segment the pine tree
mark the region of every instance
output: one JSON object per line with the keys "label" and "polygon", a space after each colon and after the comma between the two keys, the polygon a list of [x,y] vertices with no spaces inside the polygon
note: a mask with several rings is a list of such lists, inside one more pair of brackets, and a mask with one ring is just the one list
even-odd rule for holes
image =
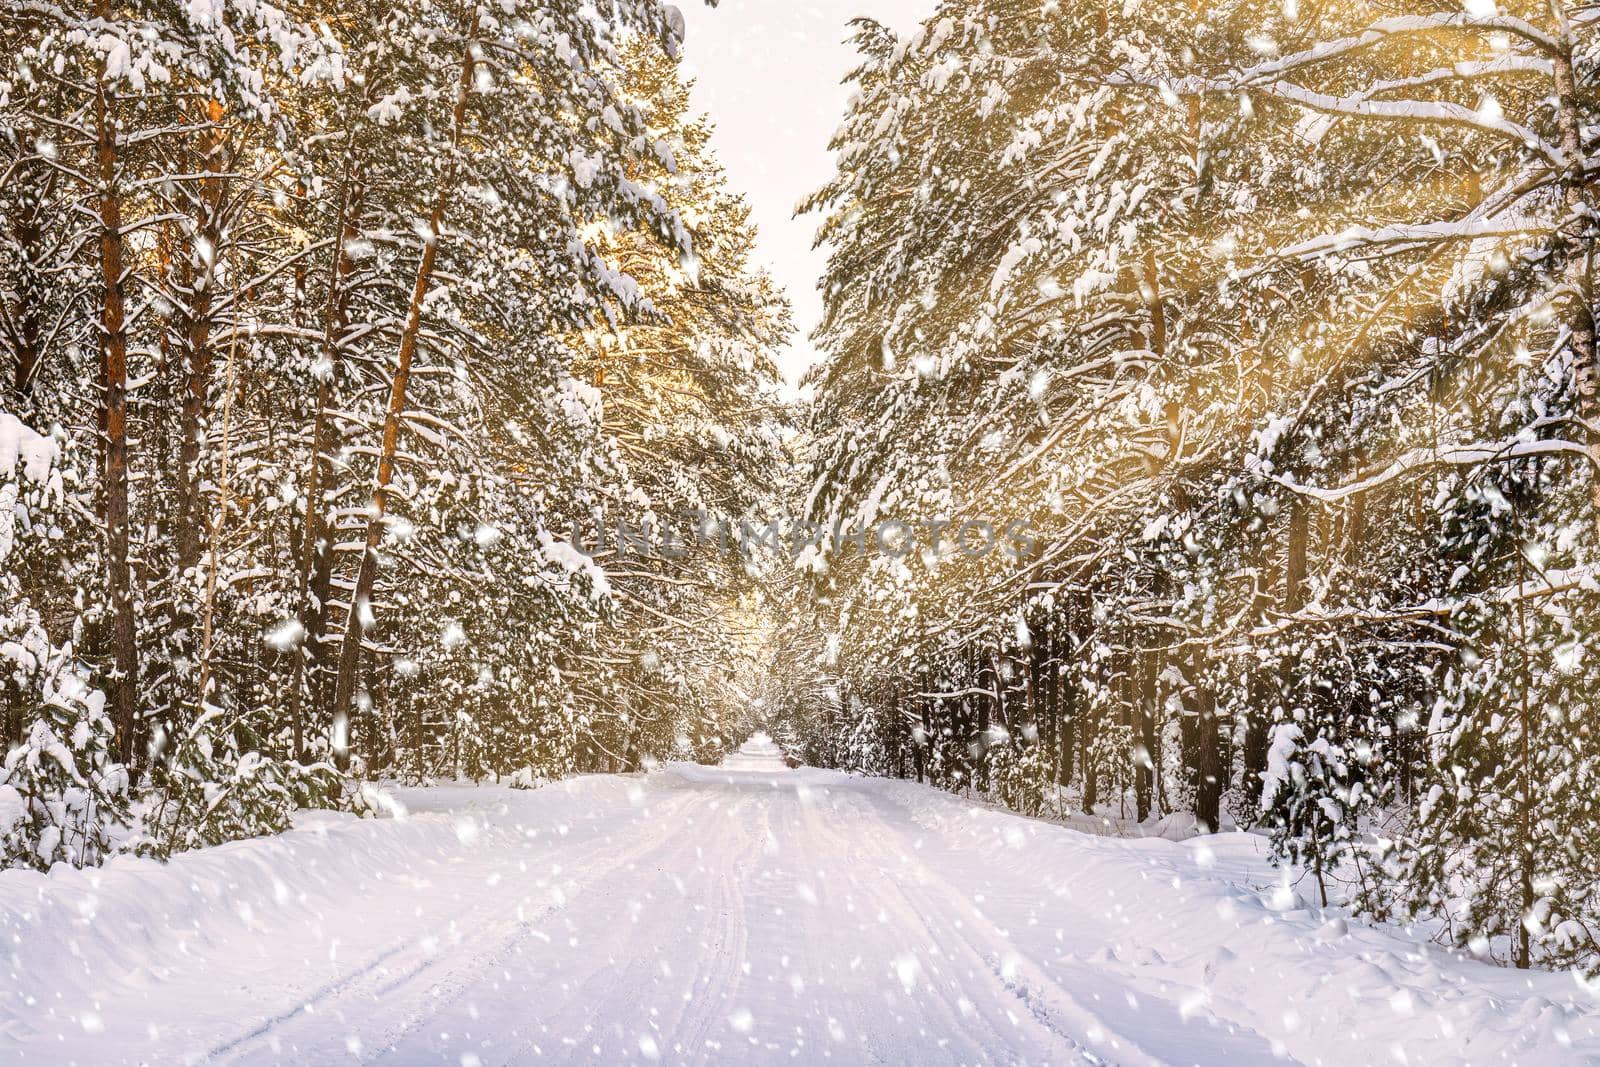
{"label": "pine tree", "polygon": [[[1033,775],[1063,777],[1085,811],[1118,805],[1131,784],[1137,818],[1187,807],[1201,826],[1264,821],[1285,861],[1307,863],[1365,908],[1448,918],[1462,903],[1442,887],[1474,865],[1496,873],[1452,930],[1521,939],[1521,958],[1580,959],[1593,878],[1533,868],[1524,849],[1552,842],[1531,812],[1595,768],[1593,710],[1568,701],[1588,670],[1580,638],[1593,594],[1593,440],[1590,430],[1592,188],[1576,180],[1594,115],[1592,19],[1570,5],[1509,7],[1490,15],[1436,6],[1405,14],[1363,5],[1150,5],[1049,21],[1027,4],[942,5],[908,38],[860,22],[857,91],[835,142],[840,172],[810,203],[832,248],[804,497],[808,519],[843,527],[901,514],[957,525],[986,511],[1031,522],[1031,552],[978,563],[921,552],[899,560],[837,550],[807,561],[818,689],[842,688],[842,712],[816,724],[807,749],[834,759],[857,726],[849,694],[895,691],[931,672],[907,718],[930,723],[915,774],[942,763],[956,788],[1014,778],[1011,750],[987,743],[989,730],[1031,723],[1052,748]],[[1045,672],[1009,635],[1018,613],[1043,647],[1070,650]],[[993,666],[1000,657],[1024,664],[1020,681]],[[1581,822],[1586,804],[1552,799]]]}
{"label": "pine tree", "polygon": [[49,541],[54,511],[64,503],[58,442],[34,432],[11,413],[0,408],[0,607],[0,702],[4,709],[6,755],[0,766],[0,868],[17,865],[46,870],[59,861],[80,867],[100,863],[113,849],[112,831],[129,819],[129,774],[115,758],[112,724],[105,711],[106,695],[87,686],[69,642],[57,645],[46,630],[40,612],[23,593],[18,577],[24,571],[26,555]]}
{"label": "pine tree", "polygon": [[[569,542],[567,519],[646,487],[665,503],[745,510],[780,451],[770,351],[787,327],[781,296],[748,263],[754,233],[705,146],[709,127],[689,116],[675,69],[682,20],[652,0],[627,3],[343,8],[172,4],[7,6],[0,64],[0,360],[5,364],[5,406],[30,427],[56,427],[50,523],[22,537],[3,591],[7,631],[32,658],[3,705],[7,744],[82,731],[45,699],[44,664],[106,691],[112,759],[94,755],[99,720],[89,715],[76,779],[86,782],[129,755],[134,846],[156,854],[284,828],[296,805],[362,806],[348,772],[553,777],[573,771],[614,728],[599,709],[637,686],[653,726],[630,740],[637,760],[689,749],[711,757],[740,726],[742,674],[724,661],[752,655],[756,588],[740,563],[725,564],[722,587],[703,591],[670,574],[609,577]],[[584,338],[633,330],[662,354],[626,405],[605,412]],[[619,671],[607,647],[640,629],[616,592],[626,587],[650,610],[695,619],[702,641],[674,621],[672,656]],[[684,494],[665,465],[628,467],[619,443],[659,419],[683,424],[676,461],[699,466],[700,485]],[[699,399],[672,399],[691,382]]]}

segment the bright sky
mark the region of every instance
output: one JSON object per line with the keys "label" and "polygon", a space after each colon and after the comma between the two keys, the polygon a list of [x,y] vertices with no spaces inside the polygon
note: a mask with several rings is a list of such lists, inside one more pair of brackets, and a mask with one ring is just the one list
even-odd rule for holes
{"label": "bright sky", "polygon": [[780,360],[785,375],[792,384],[817,357],[807,336],[820,318],[821,302],[815,286],[825,266],[825,255],[811,249],[816,217],[792,218],[796,203],[832,176],[832,157],[826,146],[840,122],[849,93],[840,81],[857,62],[846,42],[852,17],[868,15],[904,34],[913,29],[934,5],[934,0],[721,0],[720,8],[707,8],[701,0],[679,0],[686,21],[685,68],[696,81],[694,100],[718,124],[715,145],[734,187],[749,198],[760,234],[759,257],[788,293],[795,310],[797,336]]}

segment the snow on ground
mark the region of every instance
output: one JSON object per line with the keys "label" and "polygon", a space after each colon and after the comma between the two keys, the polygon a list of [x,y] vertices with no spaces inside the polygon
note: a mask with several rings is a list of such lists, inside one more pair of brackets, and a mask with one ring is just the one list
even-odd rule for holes
{"label": "snow on ground", "polygon": [[965,802],[924,786],[783,768],[772,745],[757,740],[718,769],[673,764],[645,777],[589,776],[526,793],[487,786],[395,791],[404,816],[373,821],[309,813],[290,834],[182,855],[166,866],[126,856],[97,871],[0,873],[0,1061],[57,1064],[664,1063],[1571,1064],[1600,1062],[1600,1004],[1568,976],[1499,970],[1308,908],[1263,861],[1257,839],[1236,834],[1182,842],[1095,837]]}

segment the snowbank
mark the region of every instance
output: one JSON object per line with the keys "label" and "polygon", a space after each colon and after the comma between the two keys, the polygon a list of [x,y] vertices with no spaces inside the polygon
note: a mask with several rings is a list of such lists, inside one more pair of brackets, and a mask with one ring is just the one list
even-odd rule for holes
{"label": "snowbank", "polygon": [[[262,1026],[274,1017],[257,1003],[294,976],[264,974],[256,967],[281,961],[287,941],[303,959],[305,981],[340,973],[340,959],[370,952],[410,928],[419,943],[434,924],[448,922],[453,906],[481,885],[449,883],[464,860],[517,855],[542,837],[603,837],[610,827],[593,814],[632,810],[627,778],[581,778],[529,792],[494,786],[385,790],[378,799],[386,815],[376,820],[329,812],[301,812],[291,832],[177,854],[169,863],[122,854],[98,869],[58,865],[47,874],[21,869],[0,872],[0,929],[6,980],[0,983],[0,1057],[38,1063],[42,1045],[57,1063],[76,1053],[83,1063],[206,1062],[226,1043],[229,1032],[253,1017],[237,1017],[242,1002]],[[147,1012],[135,1018],[111,1014],[101,1005],[125,997],[130,989],[148,992]],[[240,976],[214,984],[200,961],[225,961],[240,968]],[[367,907],[396,908],[383,922],[348,921]]]}
{"label": "snowbank", "polygon": [[1179,841],[1088,836],[955,798],[911,783],[883,782],[872,785],[928,834],[918,844],[940,870],[965,873],[964,883],[986,913],[1014,929],[1039,927],[1097,974],[1176,989],[1190,1016],[1273,1035],[1274,1052],[1308,1064],[1397,1063],[1446,1065],[1600,1063],[1600,985],[1586,986],[1572,975],[1499,969],[1399,931],[1374,928],[1335,909],[1317,909],[1268,860],[1266,840],[1254,834],[1230,833]]}

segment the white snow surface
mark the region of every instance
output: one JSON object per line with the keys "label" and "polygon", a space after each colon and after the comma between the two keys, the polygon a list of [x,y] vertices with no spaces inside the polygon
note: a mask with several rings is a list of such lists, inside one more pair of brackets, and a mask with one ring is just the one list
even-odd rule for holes
{"label": "white snow surface", "polygon": [[184,854],[166,865],[125,856],[98,870],[0,873],[0,1061],[36,1063],[421,1064],[636,1063],[1567,1064],[1600,1062],[1600,1003],[1567,975],[1505,971],[1308,907],[1263,860],[1260,840],[1240,833],[1181,842],[1102,838],[1018,817],[909,783],[784,768],[773,745],[758,738],[720,768],[672,764],[646,776],[588,776],[530,791],[468,786],[393,790],[394,815],[378,820],[306,813],[289,834]]}

